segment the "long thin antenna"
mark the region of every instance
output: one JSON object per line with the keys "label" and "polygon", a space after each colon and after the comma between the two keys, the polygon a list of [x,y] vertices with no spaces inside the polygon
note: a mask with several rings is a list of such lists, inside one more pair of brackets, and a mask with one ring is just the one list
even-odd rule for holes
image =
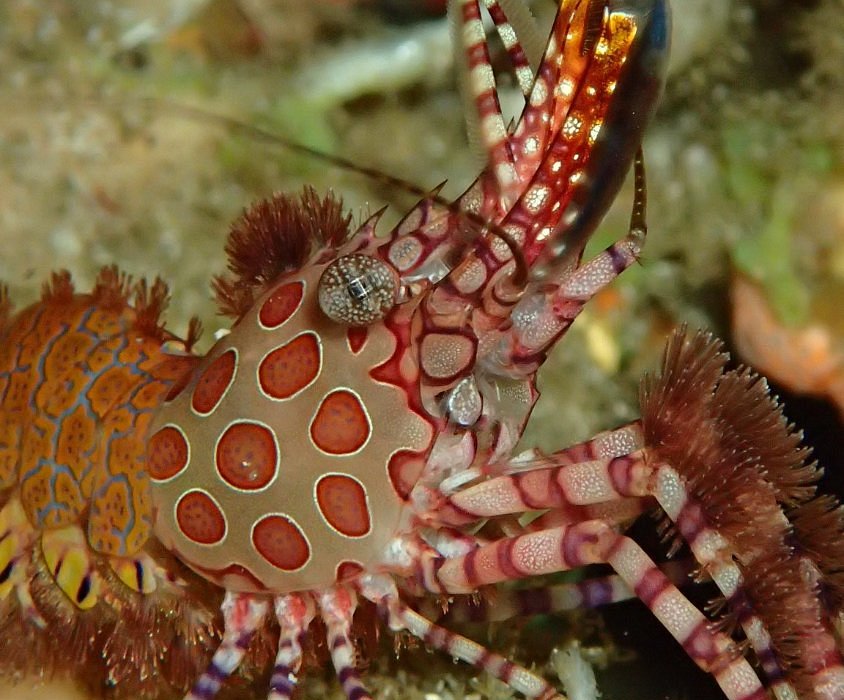
{"label": "long thin antenna", "polygon": [[643,236],[647,231],[646,211],[647,205],[647,196],[646,175],[645,171],[643,149],[641,145],[637,149],[633,164],[634,178],[634,199],[629,228],[631,232],[635,231],[640,232]]}
{"label": "long thin antenna", "polygon": [[527,287],[529,273],[526,260],[518,244],[512,236],[498,225],[485,219],[476,213],[461,209],[458,204],[443,197],[437,193],[374,168],[361,165],[341,156],[331,155],[266,130],[258,126],[251,125],[234,118],[187,105],[154,98],[141,98],[141,103],[157,109],[164,108],[176,116],[191,119],[201,119],[213,121],[236,133],[242,134],[258,142],[269,143],[322,162],[351,171],[374,181],[432,201],[477,226],[476,233],[468,243],[472,243],[488,233],[500,239],[507,247],[513,257],[515,267],[509,279],[514,290],[522,291]]}

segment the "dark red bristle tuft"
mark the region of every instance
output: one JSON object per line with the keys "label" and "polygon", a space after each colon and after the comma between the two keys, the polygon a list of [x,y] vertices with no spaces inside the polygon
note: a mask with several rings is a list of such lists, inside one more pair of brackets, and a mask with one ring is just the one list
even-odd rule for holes
{"label": "dark red bristle tuft", "polygon": [[65,303],[70,301],[74,294],[74,286],[69,271],[65,270],[62,270],[52,273],[49,280],[42,285],[42,301],[47,302],[54,302]]}
{"label": "dark red bristle tuft", "polygon": [[203,328],[201,320],[196,316],[190,318],[186,337],[184,341],[185,349],[186,352],[192,352],[194,347],[201,337],[203,332]]}
{"label": "dark red bristle tuft", "polygon": [[4,284],[0,284],[0,333],[1,335],[10,323],[14,307],[10,299],[8,286]]}
{"label": "dark red bristle tuft", "polygon": [[[676,333],[667,346],[660,374],[645,379],[640,395],[646,446],[653,463],[671,465],[684,480],[689,499],[701,509],[707,524],[728,542],[728,550],[720,554],[740,566],[743,580],[737,592],[726,601],[730,607],[718,625],[731,632],[737,623],[757,618],[770,636],[774,656],[801,698],[817,698],[817,685],[824,682],[819,675],[827,665],[840,663],[834,635],[825,621],[830,618],[824,594],[828,589],[840,605],[844,545],[839,544],[844,525],[840,508],[830,499],[810,501],[820,472],[809,460],[809,451],[800,445],[800,435],[787,423],[765,380],[747,369],[726,371],[726,358],[716,341],[700,333],[688,339],[684,330]],[[804,503],[792,511],[795,533],[782,507]]]}
{"label": "dark red bristle tuft", "polygon": [[351,215],[343,213],[342,202],[330,193],[321,199],[313,188],[306,187],[299,196],[280,193],[256,203],[233,224],[226,247],[231,275],[214,278],[213,285],[219,309],[222,314],[238,318],[251,307],[256,296],[281,275],[302,266],[316,249],[327,246],[336,247],[349,237],[351,224]]}
{"label": "dark red bristle tuft", "polygon": [[741,384],[725,368],[727,356],[720,351],[720,343],[702,332],[688,339],[684,329],[674,335],[667,346],[660,375],[644,379],[640,396],[646,445],[653,459],[670,464],[685,480],[688,491],[701,505],[711,526],[730,541],[736,551],[750,553],[763,546],[763,540],[776,543],[782,539],[787,523],[777,503],[775,489],[766,481],[764,466],[758,462],[753,424],[742,424],[743,432],[737,434],[730,422],[733,416],[753,407],[746,405],[747,396],[736,390]]}
{"label": "dark red bristle tuft", "polygon": [[172,573],[178,584],[160,581],[157,591],[143,596],[129,590],[119,582],[103,557],[96,557],[95,564],[103,583],[103,595],[92,609],[83,611],[75,607],[58,588],[43,561],[39,545],[34,542],[27,577],[35,605],[48,624],[43,630],[24,618],[16,599],[11,597],[0,603],[0,671],[11,676],[29,674],[39,678],[72,678],[85,685],[90,697],[114,700],[133,700],[140,697],[181,697],[206,667],[219,640],[221,591],[192,574],[175,558],[151,542],[148,547],[158,563]]}
{"label": "dark red bristle tuft", "polygon": [[834,496],[822,495],[790,511],[789,517],[794,527],[794,533],[800,548],[818,567],[823,576],[821,583],[824,601],[833,616],[837,616],[844,606],[844,508]]}
{"label": "dark red bristle tuft", "polygon": [[714,401],[718,411],[718,418],[725,444],[746,459],[759,465],[765,477],[775,488],[778,501],[788,507],[803,503],[814,495],[816,482],[821,474],[815,463],[810,460],[811,450],[801,444],[802,435],[786,421],[781,406],[771,394],[766,380],[745,367],[738,371],[726,373],[715,390]]}
{"label": "dark red bristle tuft", "polygon": [[169,302],[169,290],[167,284],[160,278],[156,278],[150,287],[144,278],[140,280],[134,285],[134,297],[133,304],[136,313],[135,328],[147,336],[159,338],[163,336],[164,328],[162,321],[162,316]]}
{"label": "dark red bristle tuft", "polygon": [[113,265],[102,268],[98,274],[92,294],[95,303],[102,308],[114,311],[121,311],[128,302],[132,285],[131,277]]}
{"label": "dark red bristle tuft", "polygon": [[756,558],[751,565],[742,566],[743,592],[747,607],[759,618],[770,636],[776,656],[789,682],[794,686],[798,697],[809,700],[824,697],[818,690],[815,674],[823,671],[830,663],[840,663],[835,637],[827,623],[827,612],[821,603],[819,585],[820,573],[808,558],[798,555],[790,547],[784,546]]}

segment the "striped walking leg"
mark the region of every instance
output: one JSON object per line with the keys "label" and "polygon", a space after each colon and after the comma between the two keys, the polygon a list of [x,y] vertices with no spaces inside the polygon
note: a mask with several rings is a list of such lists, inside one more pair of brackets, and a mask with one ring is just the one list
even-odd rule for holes
{"label": "striped walking leg", "polygon": [[327,642],[334,667],[344,692],[349,700],[372,700],[371,696],[364,686],[356,667],[356,653],[350,635],[352,621],[357,603],[356,594],[346,586],[338,586],[330,589],[322,594],[319,601],[320,612],[327,629]]}
{"label": "striped walking leg", "polygon": [[[425,608],[425,612],[449,623],[485,623],[578,610],[591,609],[629,600],[637,596],[618,574],[587,579],[578,582],[518,589],[498,588],[488,596],[461,596],[453,600],[444,614],[439,613],[433,605]],[[662,562],[659,566],[673,584],[680,587],[689,583],[695,564],[692,560]]]}
{"label": "striped walking leg", "polygon": [[711,630],[709,620],[689,602],[635,542],[617,533],[610,525],[598,519],[581,523],[504,539],[483,546],[463,556],[443,560],[438,572],[439,589],[457,593],[469,593],[484,585],[571,569],[597,563],[606,563],[612,566],[623,580],[649,608],[692,658],[703,670],[712,674],[730,700],[761,700],[767,696],[755,673],[745,659],[736,656],[734,644],[726,635]]}
{"label": "striped walking leg", "polygon": [[498,654],[491,652],[481,645],[461,635],[449,631],[408,607],[402,602],[391,578],[381,575],[370,575],[362,578],[359,584],[362,595],[378,605],[387,615],[390,627],[395,631],[406,630],[429,646],[481,669],[527,697],[539,700],[566,700],[550,683],[536,674]]}
{"label": "striped walking leg", "polygon": [[250,641],[255,633],[264,623],[269,611],[270,603],[269,599],[261,598],[248,594],[227,592],[222,605],[224,621],[224,634],[220,645],[215,652],[209,666],[186,696],[184,700],[210,700],[216,696],[225,680],[236,670],[242,661]]}
{"label": "striped walking leg", "polygon": [[275,612],[280,628],[280,633],[277,654],[271,678],[269,700],[291,700],[296,687],[296,675],[301,664],[302,656],[302,643],[316,612],[314,600],[310,595],[290,594],[276,599],[275,604]]}

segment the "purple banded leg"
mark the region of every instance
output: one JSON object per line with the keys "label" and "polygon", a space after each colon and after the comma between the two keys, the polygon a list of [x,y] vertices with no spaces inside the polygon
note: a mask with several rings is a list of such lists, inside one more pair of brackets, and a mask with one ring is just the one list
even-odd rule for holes
{"label": "purple banded leg", "polygon": [[533,79],[542,59],[545,42],[527,5],[519,0],[502,3],[498,0],[483,0],[510,59],[518,84],[523,95],[528,99],[533,83]]}
{"label": "purple banded leg", "polygon": [[400,599],[392,579],[382,575],[370,575],[362,578],[360,582],[361,593],[368,599],[377,604],[381,610],[386,612],[392,631],[406,630],[429,646],[481,669],[527,697],[539,700],[565,700],[555,688],[539,676],[472,641],[461,635],[453,633],[434,623],[405,605]]}
{"label": "purple banded leg", "polygon": [[462,557],[444,560],[438,571],[440,589],[457,593],[470,593],[485,585],[576,568],[595,563],[609,563],[624,581],[649,608],[698,666],[712,675],[730,700],[761,700],[767,696],[757,676],[745,659],[735,657],[735,646],[726,635],[713,631],[709,620],[689,602],[634,541],[617,533],[606,523],[596,520],[501,540],[485,545]]}
{"label": "purple banded leg", "polygon": [[588,301],[611,283],[623,272],[638,260],[644,245],[647,231],[645,218],[646,200],[646,181],[642,149],[637,152],[633,165],[635,182],[634,203],[627,235],[584,263],[579,262],[583,249],[562,245],[559,250],[534,266],[532,273],[536,279],[551,282],[562,277],[562,281],[551,289],[527,295],[518,302],[511,315],[512,325],[500,334],[483,359],[511,375],[515,369],[519,374],[535,372],[543,361],[546,353],[575,320]]}
{"label": "purple banded leg", "polygon": [[497,184],[497,192],[514,194],[514,187],[517,183],[515,163],[507,128],[500,107],[494,73],[490,61],[478,0],[455,0],[449,5],[456,37],[454,45],[463,47],[462,55],[458,57],[458,63],[461,67],[460,75],[464,96],[469,104],[466,111],[469,135],[477,134]]}
{"label": "purple banded leg", "polygon": [[[386,562],[391,572],[404,578],[406,584],[412,584],[420,596],[429,591],[440,592],[446,592],[438,589],[437,567],[445,556],[433,546],[424,540],[418,532],[398,537],[394,540],[392,547],[402,551],[402,562],[390,561]],[[470,551],[461,544],[457,557]]]}
{"label": "purple banded leg", "polygon": [[[656,468],[655,493],[656,500],[676,526],[698,561],[707,569],[715,583],[728,600],[735,600],[741,597],[742,577],[740,570],[731,560],[727,541],[716,531],[707,525],[705,519],[700,517],[701,509],[689,495],[684,481],[674,469],[665,464]],[[764,625],[750,615],[740,615],[739,620],[760,662],[763,671],[776,697],[783,698],[794,696],[794,690],[785,681],[783,671],[772,648],[772,641]]]}
{"label": "purple banded leg", "polygon": [[[522,372],[535,371],[544,359],[544,354],[571,325],[589,301],[639,259],[645,240],[645,228],[633,228],[631,223],[631,229],[627,236],[614,243],[595,257],[580,265],[552,292],[527,298],[522,305],[549,329],[546,333],[537,335],[536,329],[529,324],[515,322],[512,328],[499,342],[502,346],[498,353],[507,348],[512,359]],[[566,261],[561,258],[552,260],[548,269],[554,271],[550,273],[540,268],[536,274],[549,277],[560,272],[555,266],[562,266]],[[637,156],[636,166],[641,168],[641,162]],[[567,254],[573,257],[580,252]]]}
{"label": "purple banded leg", "polygon": [[[733,561],[729,543],[700,516],[703,509],[688,493],[685,482],[675,469],[666,464],[657,468],[655,497],[689,545],[695,557],[707,570],[734,610],[738,621],[757,657],[772,691],[778,699],[788,700],[797,696],[784,670],[768,627],[748,603],[748,593],[745,577]],[[811,678],[810,683],[819,697],[829,700],[841,700],[844,696],[844,665],[831,631],[819,625],[806,625],[798,632],[812,640],[804,646],[811,649],[810,658],[802,663],[800,672]],[[811,571],[812,564],[784,548],[769,558],[774,566],[767,566],[757,559],[748,562],[747,573],[757,572],[756,583],[768,586],[768,591],[774,595],[790,588],[792,604],[803,607],[817,604]],[[801,572],[797,579],[810,590],[809,598],[797,598],[799,587],[785,581],[779,571]],[[820,621],[824,617],[819,606],[815,618]],[[788,527],[783,516],[783,527]]]}
{"label": "purple banded leg", "polygon": [[269,611],[270,603],[268,599],[246,594],[227,592],[221,607],[224,619],[224,634],[220,645],[215,652],[208,668],[197,681],[189,693],[185,696],[185,700],[209,700],[216,696],[225,680],[235,671],[242,661],[249,643],[255,632],[263,626]]}
{"label": "purple banded leg", "polygon": [[300,668],[302,657],[302,644],[309,627],[316,613],[315,603],[309,595],[291,594],[275,599],[275,614],[280,626],[279,644],[270,685],[270,692],[268,700],[288,700],[292,697],[296,687],[295,675]]}
{"label": "purple banded leg", "polygon": [[439,614],[432,604],[424,609],[427,614],[447,623],[488,623],[575,610],[590,609],[605,605],[628,600],[636,596],[619,576],[607,576],[569,584],[514,590],[497,590],[487,596],[482,594],[479,598],[466,596],[456,598],[449,606],[446,614]]}
{"label": "purple banded leg", "polygon": [[554,468],[552,457],[543,464],[513,475],[493,478],[461,490],[446,499],[438,509],[437,516],[440,521],[455,526],[462,525],[486,518],[534,510],[561,509],[573,506],[586,506],[597,503],[606,503],[627,497],[641,498],[649,496],[649,480],[652,470],[646,463],[644,453],[639,450],[629,455]]}
{"label": "purple banded leg", "polygon": [[[632,160],[634,183],[634,197],[627,235],[585,263],[579,262],[586,241],[580,249],[574,240],[565,245],[549,263],[548,268],[536,272],[541,276],[567,270],[569,265],[576,262],[576,267],[560,284],[556,292],[552,294],[550,301],[554,316],[569,324],[577,316],[584,305],[639,259],[647,237],[647,222],[646,218],[647,200],[646,174],[642,146],[639,145]],[[589,190],[589,176],[585,175],[585,190]],[[575,232],[570,230],[567,236],[574,236]]]}
{"label": "purple banded leg", "polygon": [[[512,590],[508,589],[497,589],[488,596],[472,597],[461,597],[454,600],[440,621],[464,623],[469,622],[496,622],[519,617],[527,617],[576,610],[591,609],[636,598],[636,594],[617,574],[568,584]],[[692,560],[666,562],[659,567],[677,587],[687,584],[696,566]]]}
{"label": "purple banded leg", "polygon": [[363,685],[355,666],[356,654],[350,635],[352,621],[357,602],[355,594],[350,588],[338,586],[330,589],[321,595],[319,602],[321,616],[327,627],[327,642],[334,667],[345,694],[349,700],[372,700],[370,694]]}
{"label": "purple banded leg", "polygon": [[[667,344],[659,373],[643,381],[640,397],[643,429],[654,469],[653,496],[726,598],[733,620],[742,626],[770,687],[779,699],[811,697],[840,700],[844,697],[844,667],[828,606],[825,575],[812,560],[815,546],[802,540],[806,525],[796,513],[806,506],[791,509],[786,517],[782,503],[791,506],[811,499],[818,473],[764,381],[746,370],[727,370],[728,357],[708,334],[677,330]],[[830,524],[813,513],[814,526],[828,530]],[[835,527],[823,536],[837,540]]]}
{"label": "purple banded leg", "polygon": [[654,501],[649,498],[622,498],[613,501],[583,506],[572,506],[548,512],[523,526],[517,531],[512,532],[512,535],[522,534],[526,532],[533,532],[584,521],[597,519],[619,525],[632,522],[641,515],[654,507]]}
{"label": "purple banded leg", "polygon": [[493,677],[505,683],[514,690],[523,694],[527,697],[542,700],[560,699],[562,697],[554,687],[537,675],[459,634],[453,633],[422,616],[399,601],[391,610],[391,626],[407,630],[416,637],[424,641],[427,646],[436,649],[481,669]]}
{"label": "purple banded leg", "polygon": [[585,462],[595,461],[628,455],[644,447],[644,443],[640,421],[637,420],[616,429],[601,432],[589,440],[572,445],[547,455],[536,449],[527,450],[511,460],[504,462],[497,462],[463,470],[455,476],[444,479],[439,486],[441,492],[445,495],[450,495],[468,483],[484,478],[513,474],[536,468],[560,467]]}
{"label": "purple banded leg", "polygon": [[582,306],[613,281],[625,270],[638,260],[644,244],[644,230],[634,230],[579,267],[562,284],[553,298],[556,313],[561,313],[570,305]]}
{"label": "purple banded leg", "polygon": [[[538,458],[552,461],[555,466],[560,466],[624,456],[632,453],[642,448],[644,443],[640,421],[637,420],[612,430],[603,431],[588,440],[556,451],[546,457],[540,454]],[[529,467],[533,460],[526,458],[508,462],[503,473],[514,473]]]}

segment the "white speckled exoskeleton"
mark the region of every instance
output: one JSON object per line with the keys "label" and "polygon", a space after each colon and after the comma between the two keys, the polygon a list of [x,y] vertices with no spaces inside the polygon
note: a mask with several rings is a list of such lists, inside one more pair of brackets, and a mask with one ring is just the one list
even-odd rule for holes
{"label": "white speckled exoskeleton", "polygon": [[[453,0],[451,8],[470,118],[487,161],[476,181],[453,203],[429,192],[386,237],[376,237],[377,214],[356,229],[333,196],[281,194],[255,204],[233,227],[227,246],[231,274],[215,279],[216,299],[234,324],[203,357],[194,353],[195,328],[181,341],[159,322],[168,293],[162,283],[135,283],[108,267],[91,293],[77,294],[66,273],[56,273],[38,303],[14,316],[4,293],[0,355],[0,597],[7,672],[53,668],[74,673],[106,695],[153,699],[187,691],[189,698],[211,700],[241,666],[262,666],[254,644],[271,636],[275,655],[269,698],[291,698],[307,647],[324,645],[349,700],[369,698],[356,669],[358,603],[375,610],[388,626],[482,669],[531,699],[561,697],[549,680],[443,627],[420,611],[433,595],[453,600],[458,615],[467,598],[494,584],[605,562],[617,572],[611,578],[520,594],[498,592],[496,615],[639,597],[732,700],[804,697],[843,698],[844,676],[834,625],[840,600],[832,532],[842,531],[834,502],[813,496],[817,473],[762,381],[745,371],[729,369],[716,341],[680,331],[669,342],[660,373],[642,383],[642,419],[553,453],[514,452],[536,400],[537,369],[589,300],[638,259],[645,239],[645,182],[640,140],[662,86],[669,30],[666,0],[563,0],[545,45],[521,0],[484,0],[524,96],[524,110],[512,126],[502,116],[478,0]],[[657,504],[724,594],[761,666],[761,679],[728,634],[692,605],[626,531],[630,521]],[[585,245],[633,165],[636,195],[628,234],[596,256],[584,260]]]}

